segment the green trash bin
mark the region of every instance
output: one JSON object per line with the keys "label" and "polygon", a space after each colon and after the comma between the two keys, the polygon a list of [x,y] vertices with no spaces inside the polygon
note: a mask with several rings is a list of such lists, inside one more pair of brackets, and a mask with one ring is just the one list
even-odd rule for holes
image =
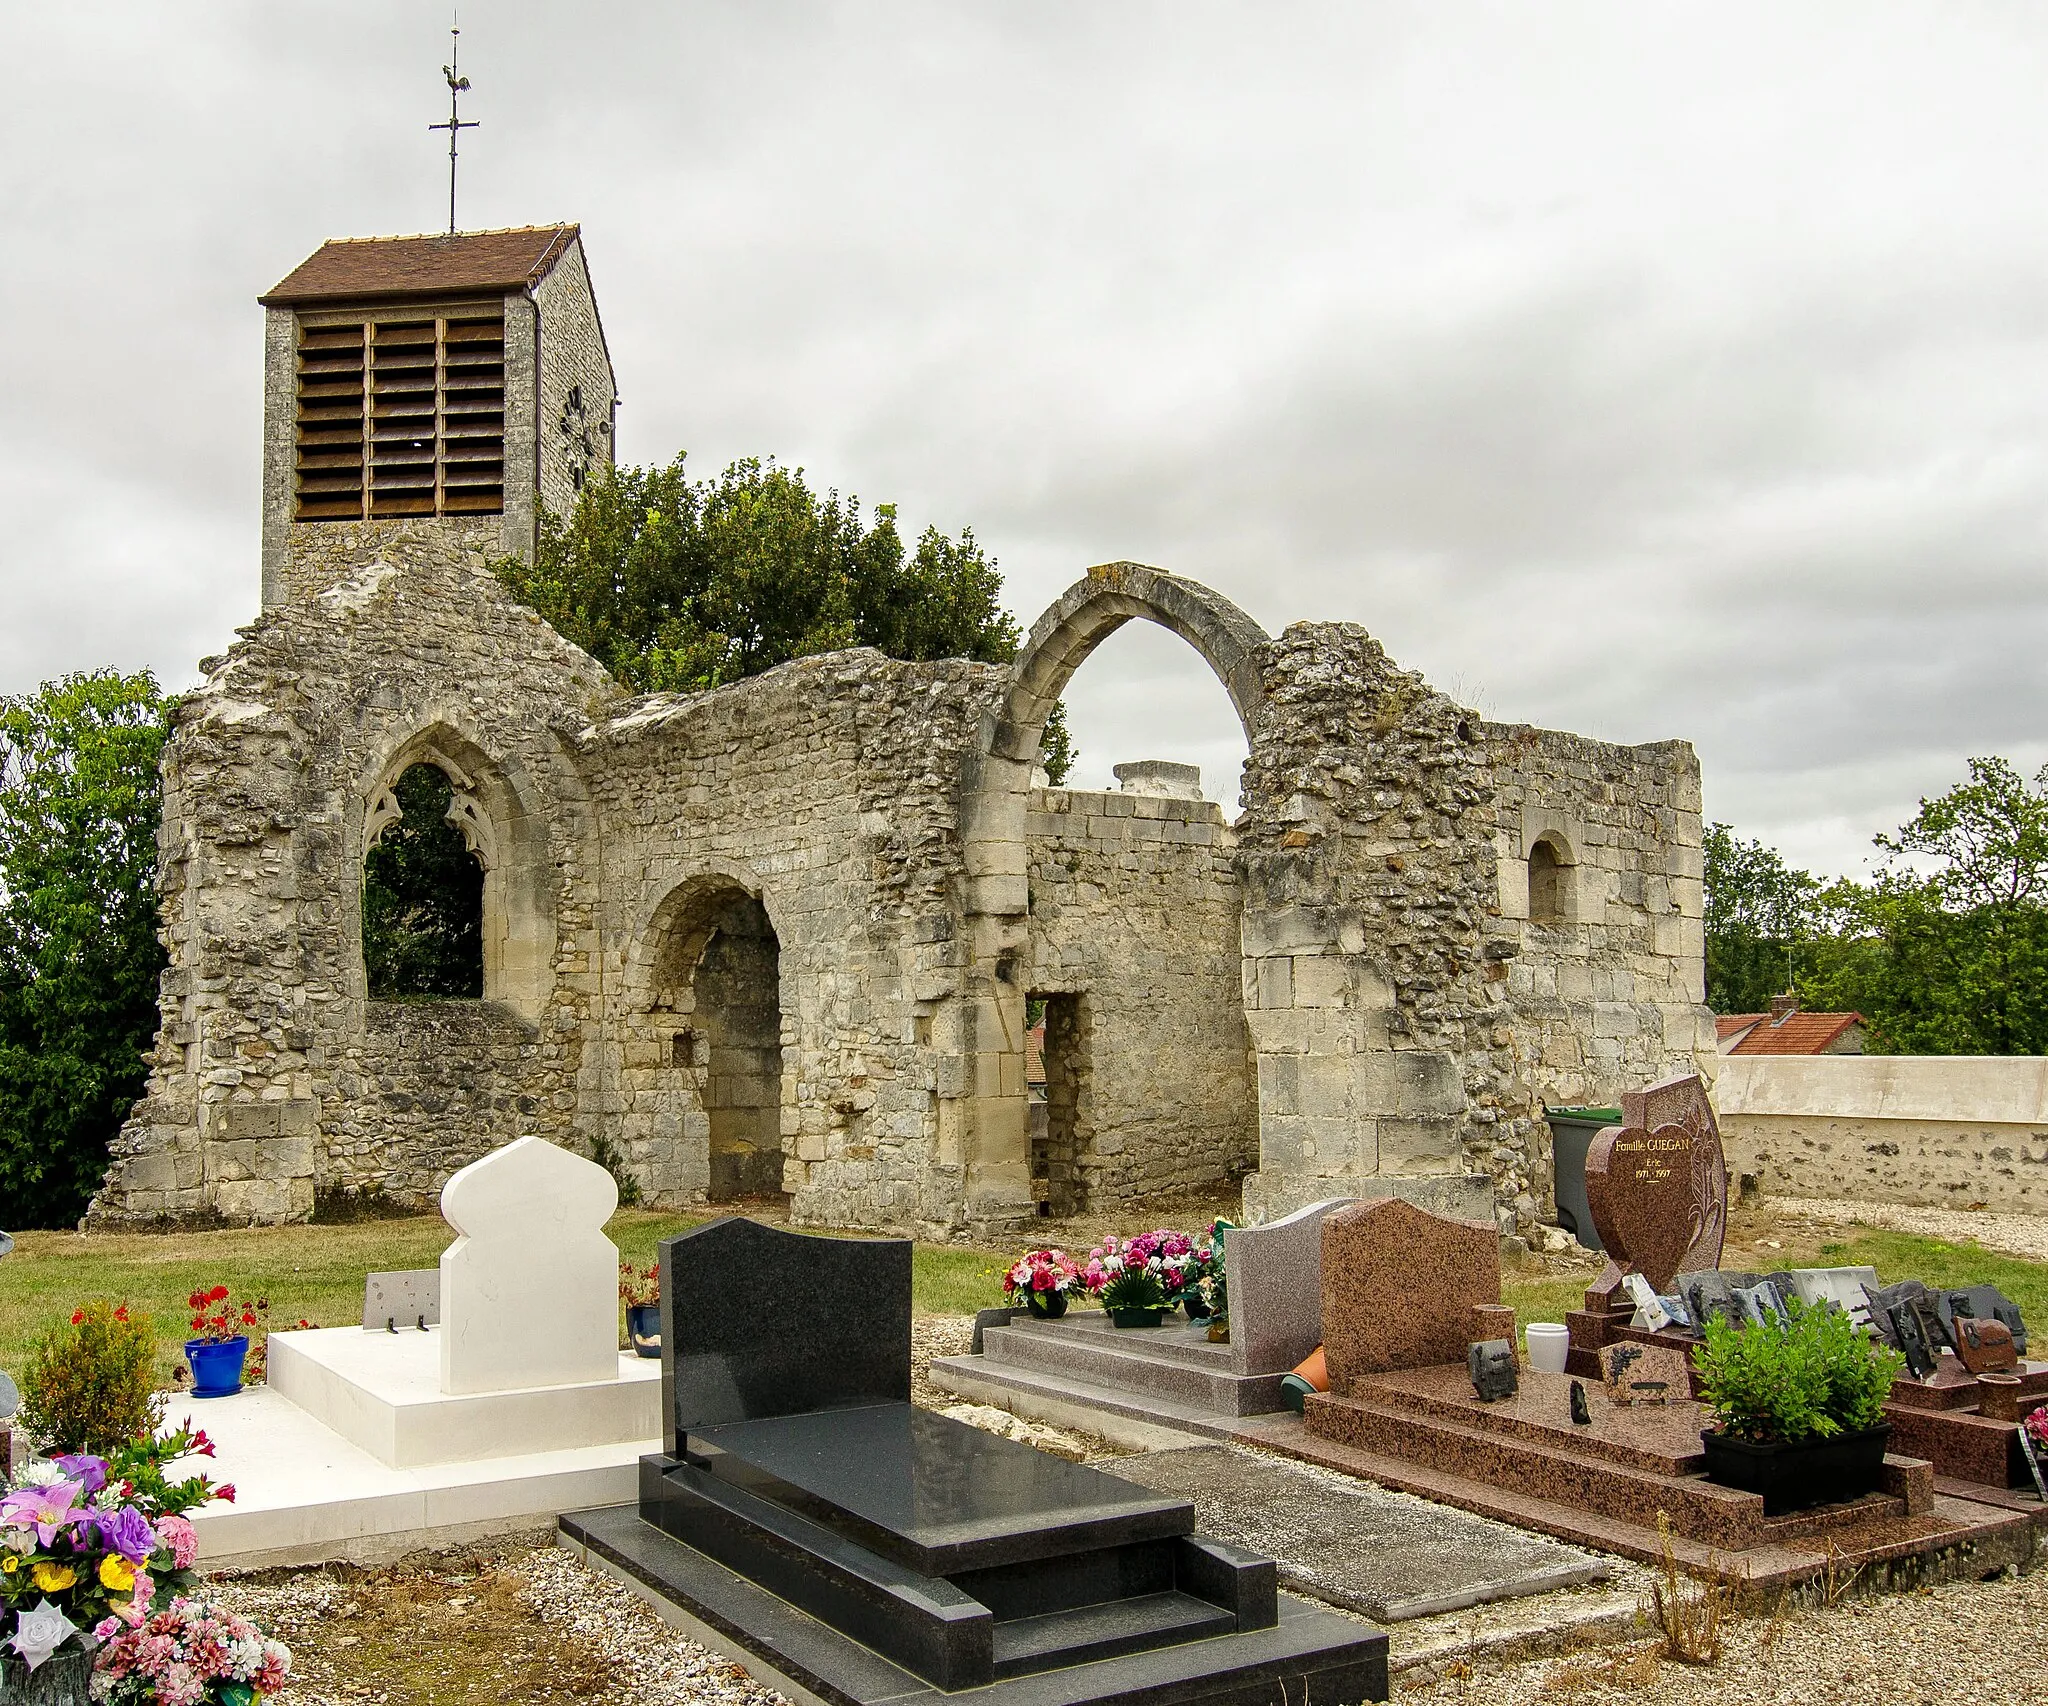
{"label": "green trash bin", "polygon": [[1585,1192],[1585,1162],[1591,1142],[1601,1129],[1621,1123],[1621,1111],[1617,1108],[1574,1107],[1546,1108],[1545,1114],[1553,1136],[1554,1188],[1558,1224],[1571,1233],[1584,1248],[1603,1252],[1603,1244],[1595,1228]]}

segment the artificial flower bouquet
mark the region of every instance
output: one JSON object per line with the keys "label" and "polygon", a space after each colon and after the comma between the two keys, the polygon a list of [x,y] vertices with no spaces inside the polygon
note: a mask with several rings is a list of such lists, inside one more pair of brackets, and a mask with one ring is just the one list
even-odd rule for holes
{"label": "artificial flower bouquet", "polygon": [[177,1592],[188,1583],[197,1551],[197,1534],[184,1513],[216,1497],[233,1500],[233,1487],[218,1487],[204,1474],[172,1482],[163,1466],[189,1454],[212,1456],[212,1441],[188,1425],[160,1437],[142,1437],[106,1457],[71,1453],[29,1464],[20,1485],[0,1499],[0,1655],[33,1671],[61,1651],[83,1649],[144,1622],[159,1591]]}
{"label": "artificial flower bouquet", "polygon": [[1187,1288],[1198,1283],[1207,1272],[1207,1257],[1186,1234],[1163,1228],[1121,1240],[1112,1234],[1091,1252],[1083,1277],[1091,1293],[1102,1294],[1117,1278],[1133,1270],[1145,1270],[1153,1275],[1164,1299],[1176,1302]]}
{"label": "artificial flower bouquet", "polygon": [[661,1294],[659,1261],[642,1270],[628,1263],[621,1267],[620,1294],[623,1305],[630,1309],[650,1307],[659,1303]]}
{"label": "artificial flower bouquet", "polygon": [[1083,1271],[1075,1260],[1059,1249],[1038,1249],[1027,1252],[1005,1272],[1002,1283],[1006,1299],[1015,1304],[1033,1295],[1042,1300],[1049,1295],[1068,1297],[1086,1288]]}
{"label": "artificial flower bouquet", "polygon": [[249,1706],[282,1688],[290,1669],[291,1652],[283,1643],[265,1637],[253,1623],[225,1609],[195,1598],[177,1597],[139,1623],[111,1628],[95,1663],[94,1699],[120,1706]]}

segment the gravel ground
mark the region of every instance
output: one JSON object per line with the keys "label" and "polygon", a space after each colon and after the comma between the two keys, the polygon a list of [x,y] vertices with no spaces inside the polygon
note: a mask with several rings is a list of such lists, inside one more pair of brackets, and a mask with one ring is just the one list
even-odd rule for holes
{"label": "gravel ground", "polygon": [[1449,1676],[1399,1691],[1401,1701],[1482,1701],[1487,1706],[1545,1706],[1554,1701],[1653,1703],[1657,1706],[2039,1706],[2048,1696],[2048,1571],[2033,1576],[1963,1584],[1736,1624],[1727,1631],[1726,1654],[1717,1666],[1695,1667],[1659,1661],[1654,1643],[1642,1641],[1555,1658]]}
{"label": "gravel ground", "polygon": [[2030,1260],[2048,1262],[2048,1217],[1923,1207],[1831,1199],[1802,1199],[1772,1197],[1764,1200],[1767,1212],[1882,1228],[1951,1241],[1973,1240],[1984,1247]]}

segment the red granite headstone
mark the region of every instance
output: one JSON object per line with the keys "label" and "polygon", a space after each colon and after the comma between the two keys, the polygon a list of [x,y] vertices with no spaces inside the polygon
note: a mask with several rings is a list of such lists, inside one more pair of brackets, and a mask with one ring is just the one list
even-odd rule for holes
{"label": "red granite headstone", "polygon": [[1332,1213],[1323,1220],[1323,1328],[1331,1392],[1346,1396],[1357,1377],[1404,1368],[1466,1363],[1476,1305],[1501,1303],[1498,1229],[1433,1215],[1400,1198],[1364,1202]]}
{"label": "red granite headstone", "polygon": [[1717,1269],[1726,1227],[1727,1172],[1717,1128],[1703,1083],[1693,1074],[1623,1095],[1623,1123],[1599,1133],[1588,1150],[1585,1170],[1586,1196],[1596,1228],[1609,1254],[1614,1278],[1631,1269],[1643,1274],[1659,1293],[1668,1293],[1678,1272]]}

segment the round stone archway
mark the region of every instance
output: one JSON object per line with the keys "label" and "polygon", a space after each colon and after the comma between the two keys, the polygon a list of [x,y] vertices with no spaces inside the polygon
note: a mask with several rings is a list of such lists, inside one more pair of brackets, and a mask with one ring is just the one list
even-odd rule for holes
{"label": "round stone archway", "polygon": [[1208,664],[1227,690],[1248,740],[1253,741],[1266,709],[1259,659],[1271,636],[1229,599],[1199,584],[1141,564],[1120,562],[1093,567],[1038,618],[1015,664],[1011,683],[969,793],[964,836],[968,965],[958,1044],[963,1053],[962,1095],[941,1104],[942,1148],[964,1161],[967,1216],[975,1222],[1011,1221],[1033,1214],[1026,1101],[1022,1092],[1029,896],[1025,841],[1028,800],[1047,715],[1076,670],[1109,635],[1132,620],[1151,621],[1182,637]]}

